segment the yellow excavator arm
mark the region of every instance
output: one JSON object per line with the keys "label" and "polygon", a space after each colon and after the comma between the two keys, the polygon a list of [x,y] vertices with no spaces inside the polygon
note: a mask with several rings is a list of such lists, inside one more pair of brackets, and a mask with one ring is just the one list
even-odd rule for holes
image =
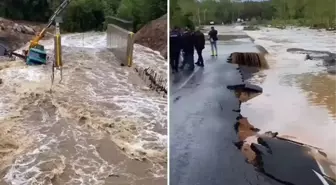
{"label": "yellow excavator arm", "polygon": [[30,41],[30,44],[28,50],[32,48],[33,48],[38,45],[40,40],[43,38],[47,28],[44,28],[37,36]]}
{"label": "yellow excavator arm", "polygon": [[72,0],[64,0],[61,4],[56,10],[52,16],[51,16],[47,25],[37,36],[30,41],[30,43],[29,47],[27,51],[25,51],[25,55],[27,56],[28,52],[31,48],[33,48],[38,45],[39,45],[39,41],[43,38],[45,34],[47,29],[51,26],[56,17],[63,12],[63,11],[68,5],[71,1]]}

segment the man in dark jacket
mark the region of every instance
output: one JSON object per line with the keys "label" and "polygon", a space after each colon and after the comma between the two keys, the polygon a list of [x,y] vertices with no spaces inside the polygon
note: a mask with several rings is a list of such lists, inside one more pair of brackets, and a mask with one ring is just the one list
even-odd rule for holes
{"label": "man in dark jacket", "polygon": [[194,69],[194,36],[192,31],[188,28],[186,28],[182,36],[183,47],[182,49],[184,53],[184,60],[182,65],[181,68],[182,69],[184,68],[185,64],[189,64],[189,69],[192,70]]}
{"label": "man in dark jacket", "polygon": [[202,67],[204,66],[204,63],[202,55],[202,51],[205,47],[205,37],[203,33],[199,30],[197,30],[194,35],[195,43],[195,48],[197,52],[198,56],[198,59],[196,63],[194,63]]}
{"label": "man in dark jacket", "polygon": [[217,56],[217,42],[218,38],[217,34],[218,34],[217,30],[214,29],[214,27],[211,27],[211,29],[208,34],[209,36],[209,38],[211,46],[212,54],[211,56]]}
{"label": "man in dark jacket", "polygon": [[173,72],[178,72],[179,59],[181,50],[182,48],[182,44],[181,35],[179,29],[176,27],[175,27],[171,30],[170,35],[170,64],[172,68]]}

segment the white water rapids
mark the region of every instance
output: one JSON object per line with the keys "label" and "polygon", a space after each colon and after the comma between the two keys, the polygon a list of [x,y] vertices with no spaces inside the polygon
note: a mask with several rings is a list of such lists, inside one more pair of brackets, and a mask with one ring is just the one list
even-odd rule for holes
{"label": "white water rapids", "polygon": [[[82,185],[93,185],[123,183],[132,184],[139,182],[153,181],[166,177],[167,125],[167,102],[166,98],[151,90],[145,84],[131,68],[122,67],[111,52],[105,48],[106,40],[106,33],[90,32],[88,33],[69,34],[62,37],[64,67],[63,72],[63,80],[59,84],[60,76],[57,70],[51,94],[51,63],[41,66],[26,66],[22,61],[4,62],[0,63],[0,77],[3,82],[0,86],[0,144],[0,184],[21,185],[39,184]],[[166,61],[156,52],[139,45],[135,45],[134,64],[157,68],[163,73],[167,66]],[[53,40],[47,40],[41,42],[52,56]]]}

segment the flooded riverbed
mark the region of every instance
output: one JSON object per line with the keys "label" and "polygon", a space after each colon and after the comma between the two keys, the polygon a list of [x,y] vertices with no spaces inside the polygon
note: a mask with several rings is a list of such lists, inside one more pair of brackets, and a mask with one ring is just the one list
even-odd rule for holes
{"label": "flooded riverbed", "polygon": [[280,134],[308,144],[323,148],[329,154],[335,157],[336,145],[336,124],[335,95],[336,97],[335,77],[328,74],[322,60],[305,60],[306,55],[286,52],[290,48],[300,48],[310,50],[336,52],[336,36],[334,32],[311,30],[307,28],[296,28],[283,30],[272,28],[262,28],[261,30],[255,31],[246,31],[247,34],[254,39],[256,44],[263,46],[269,53],[266,57],[271,68],[258,73],[254,77],[248,80],[260,85],[264,90],[263,94],[243,105],[242,114],[248,117],[251,122],[263,131],[276,131]]}
{"label": "flooded riverbed", "polygon": [[[93,185],[122,183],[127,184],[165,184],[166,169],[167,113],[167,103],[166,98],[155,92],[151,91],[132,68],[121,67],[113,54],[105,48],[105,42],[106,34],[92,32],[66,35],[62,37],[64,66],[62,83],[59,83],[60,77],[57,71],[51,94],[51,63],[44,66],[26,66],[22,61],[6,62],[1,62],[0,73],[1,83],[0,112],[0,184],[26,185],[31,184],[50,184]],[[134,63],[158,66],[162,69],[167,65],[164,59],[158,53],[135,44]],[[50,40],[41,42],[48,49],[52,49],[54,43]]]}

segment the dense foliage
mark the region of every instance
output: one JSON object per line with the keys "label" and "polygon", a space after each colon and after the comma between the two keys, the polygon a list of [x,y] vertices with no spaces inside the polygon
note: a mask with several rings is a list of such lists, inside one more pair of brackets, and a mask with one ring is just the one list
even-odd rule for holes
{"label": "dense foliage", "polygon": [[[138,29],[149,21],[157,18],[165,14],[167,10],[167,0],[72,0],[63,15],[64,22],[61,27],[67,31],[75,32],[73,31],[84,31],[96,29],[102,29],[103,27],[106,16],[113,16],[123,18],[127,20],[131,20],[135,23],[134,27]],[[0,5],[0,17],[3,17],[18,20],[22,20],[42,22],[46,22],[63,0],[1,0]]]}
{"label": "dense foliage", "polygon": [[[185,1],[179,0],[170,0],[170,25],[172,26],[185,27],[194,28],[194,23],[193,19],[195,16],[193,10],[198,8],[195,5],[194,7],[195,3],[194,0],[183,0]],[[182,6],[184,5],[188,5],[189,3],[190,7],[186,6]]]}
{"label": "dense foliage", "polygon": [[325,28],[335,27],[336,23],[335,21],[336,13],[335,14],[336,0],[278,0],[256,1],[211,0],[204,0],[200,1],[194,0],[172,0],[174,6],[171,6],[171,15],[172,25],[186,25],[191,23],[183,22],[186,16],[195,24],[207,24],[211,21],[218,23],[230,23],[235,21],[239,18],[251,20],[256,23],[281,24],[294,24],[300,26],[307,26]]}

